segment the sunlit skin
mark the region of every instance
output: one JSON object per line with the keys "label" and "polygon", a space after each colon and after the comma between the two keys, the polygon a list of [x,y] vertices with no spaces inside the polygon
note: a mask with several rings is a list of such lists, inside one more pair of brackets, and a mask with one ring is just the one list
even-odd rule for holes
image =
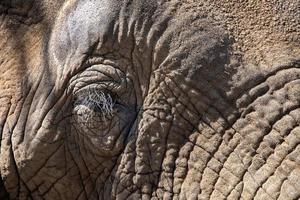
{"label": "sunlit skin", "polygon": [[31,0],[27,1],[6,1],[0,4],[0,134],[1,138],[0,155],[0,199],[66,200],[125,199],[300,199],[299,177],[300,111],[300,28],[299,3],[295,1],[196,1],[158,1],[76,0],[60,1]]}

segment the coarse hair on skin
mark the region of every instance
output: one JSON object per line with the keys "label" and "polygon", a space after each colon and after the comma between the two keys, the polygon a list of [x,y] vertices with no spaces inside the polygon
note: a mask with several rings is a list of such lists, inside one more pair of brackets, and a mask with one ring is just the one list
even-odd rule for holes
{"label": "coarse hair on skin", "polygon": [[[75,102],[75,106],[85,106],[84,113],[83,111],[84,117],[85,124],[86,123],[90,122],[90,118],[96,115],[101,117],[101,118],[104,122],[106,118],[112,117],[114,109],[115,102],[113,99],[112,95],[108,92],[102,90],[94,89],[89,89],[88,93],[85,95],[81,97]],[[83,109],[81,108],[83,107],[79,108],[77,109]]]}

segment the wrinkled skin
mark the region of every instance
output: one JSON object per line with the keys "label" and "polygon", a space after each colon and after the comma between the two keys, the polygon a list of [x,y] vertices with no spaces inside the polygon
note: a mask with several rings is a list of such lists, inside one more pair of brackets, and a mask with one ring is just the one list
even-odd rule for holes
{"label": "wrinkled skin", "polygon": [[0,186],[0,199],[219,199],[298,199],[300,195],[300,37],[300,4],[297,0],[264,2],[256,1],[165,1],[146,1],[86,0],[54,1],[32,0],[28,1],[3,1],[0,5],[0,124],[1,143],[0,168],[2,180]]}

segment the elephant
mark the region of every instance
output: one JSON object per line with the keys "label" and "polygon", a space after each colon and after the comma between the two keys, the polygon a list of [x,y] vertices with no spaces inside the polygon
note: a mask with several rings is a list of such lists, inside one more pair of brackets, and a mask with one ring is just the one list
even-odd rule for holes
{"label": "elephant", "polygon": [[64,200],[155,199],[201,200],[238,199],[274,199],[287,200],[300,199],[300,2],[296,0],[277,1],[235,0],[69,0],[13,0],[1,0],[0,5],[0,155],[0,199]]}

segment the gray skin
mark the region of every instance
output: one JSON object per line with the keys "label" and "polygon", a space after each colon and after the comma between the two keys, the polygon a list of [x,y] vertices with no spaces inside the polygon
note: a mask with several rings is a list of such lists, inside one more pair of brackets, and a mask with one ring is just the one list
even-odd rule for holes
{"label": "gray skin", "polygon": [[300,4],[298,0],[265,2],[257,1],[168,1],[116,0],[22,1],[0,1],[0,134],[1,138],[0,169],[2,180],[0,184],[0,199],[64,199],[68,200],[79,199],[204,199],[300,199],[300,193],[300,33]]}

